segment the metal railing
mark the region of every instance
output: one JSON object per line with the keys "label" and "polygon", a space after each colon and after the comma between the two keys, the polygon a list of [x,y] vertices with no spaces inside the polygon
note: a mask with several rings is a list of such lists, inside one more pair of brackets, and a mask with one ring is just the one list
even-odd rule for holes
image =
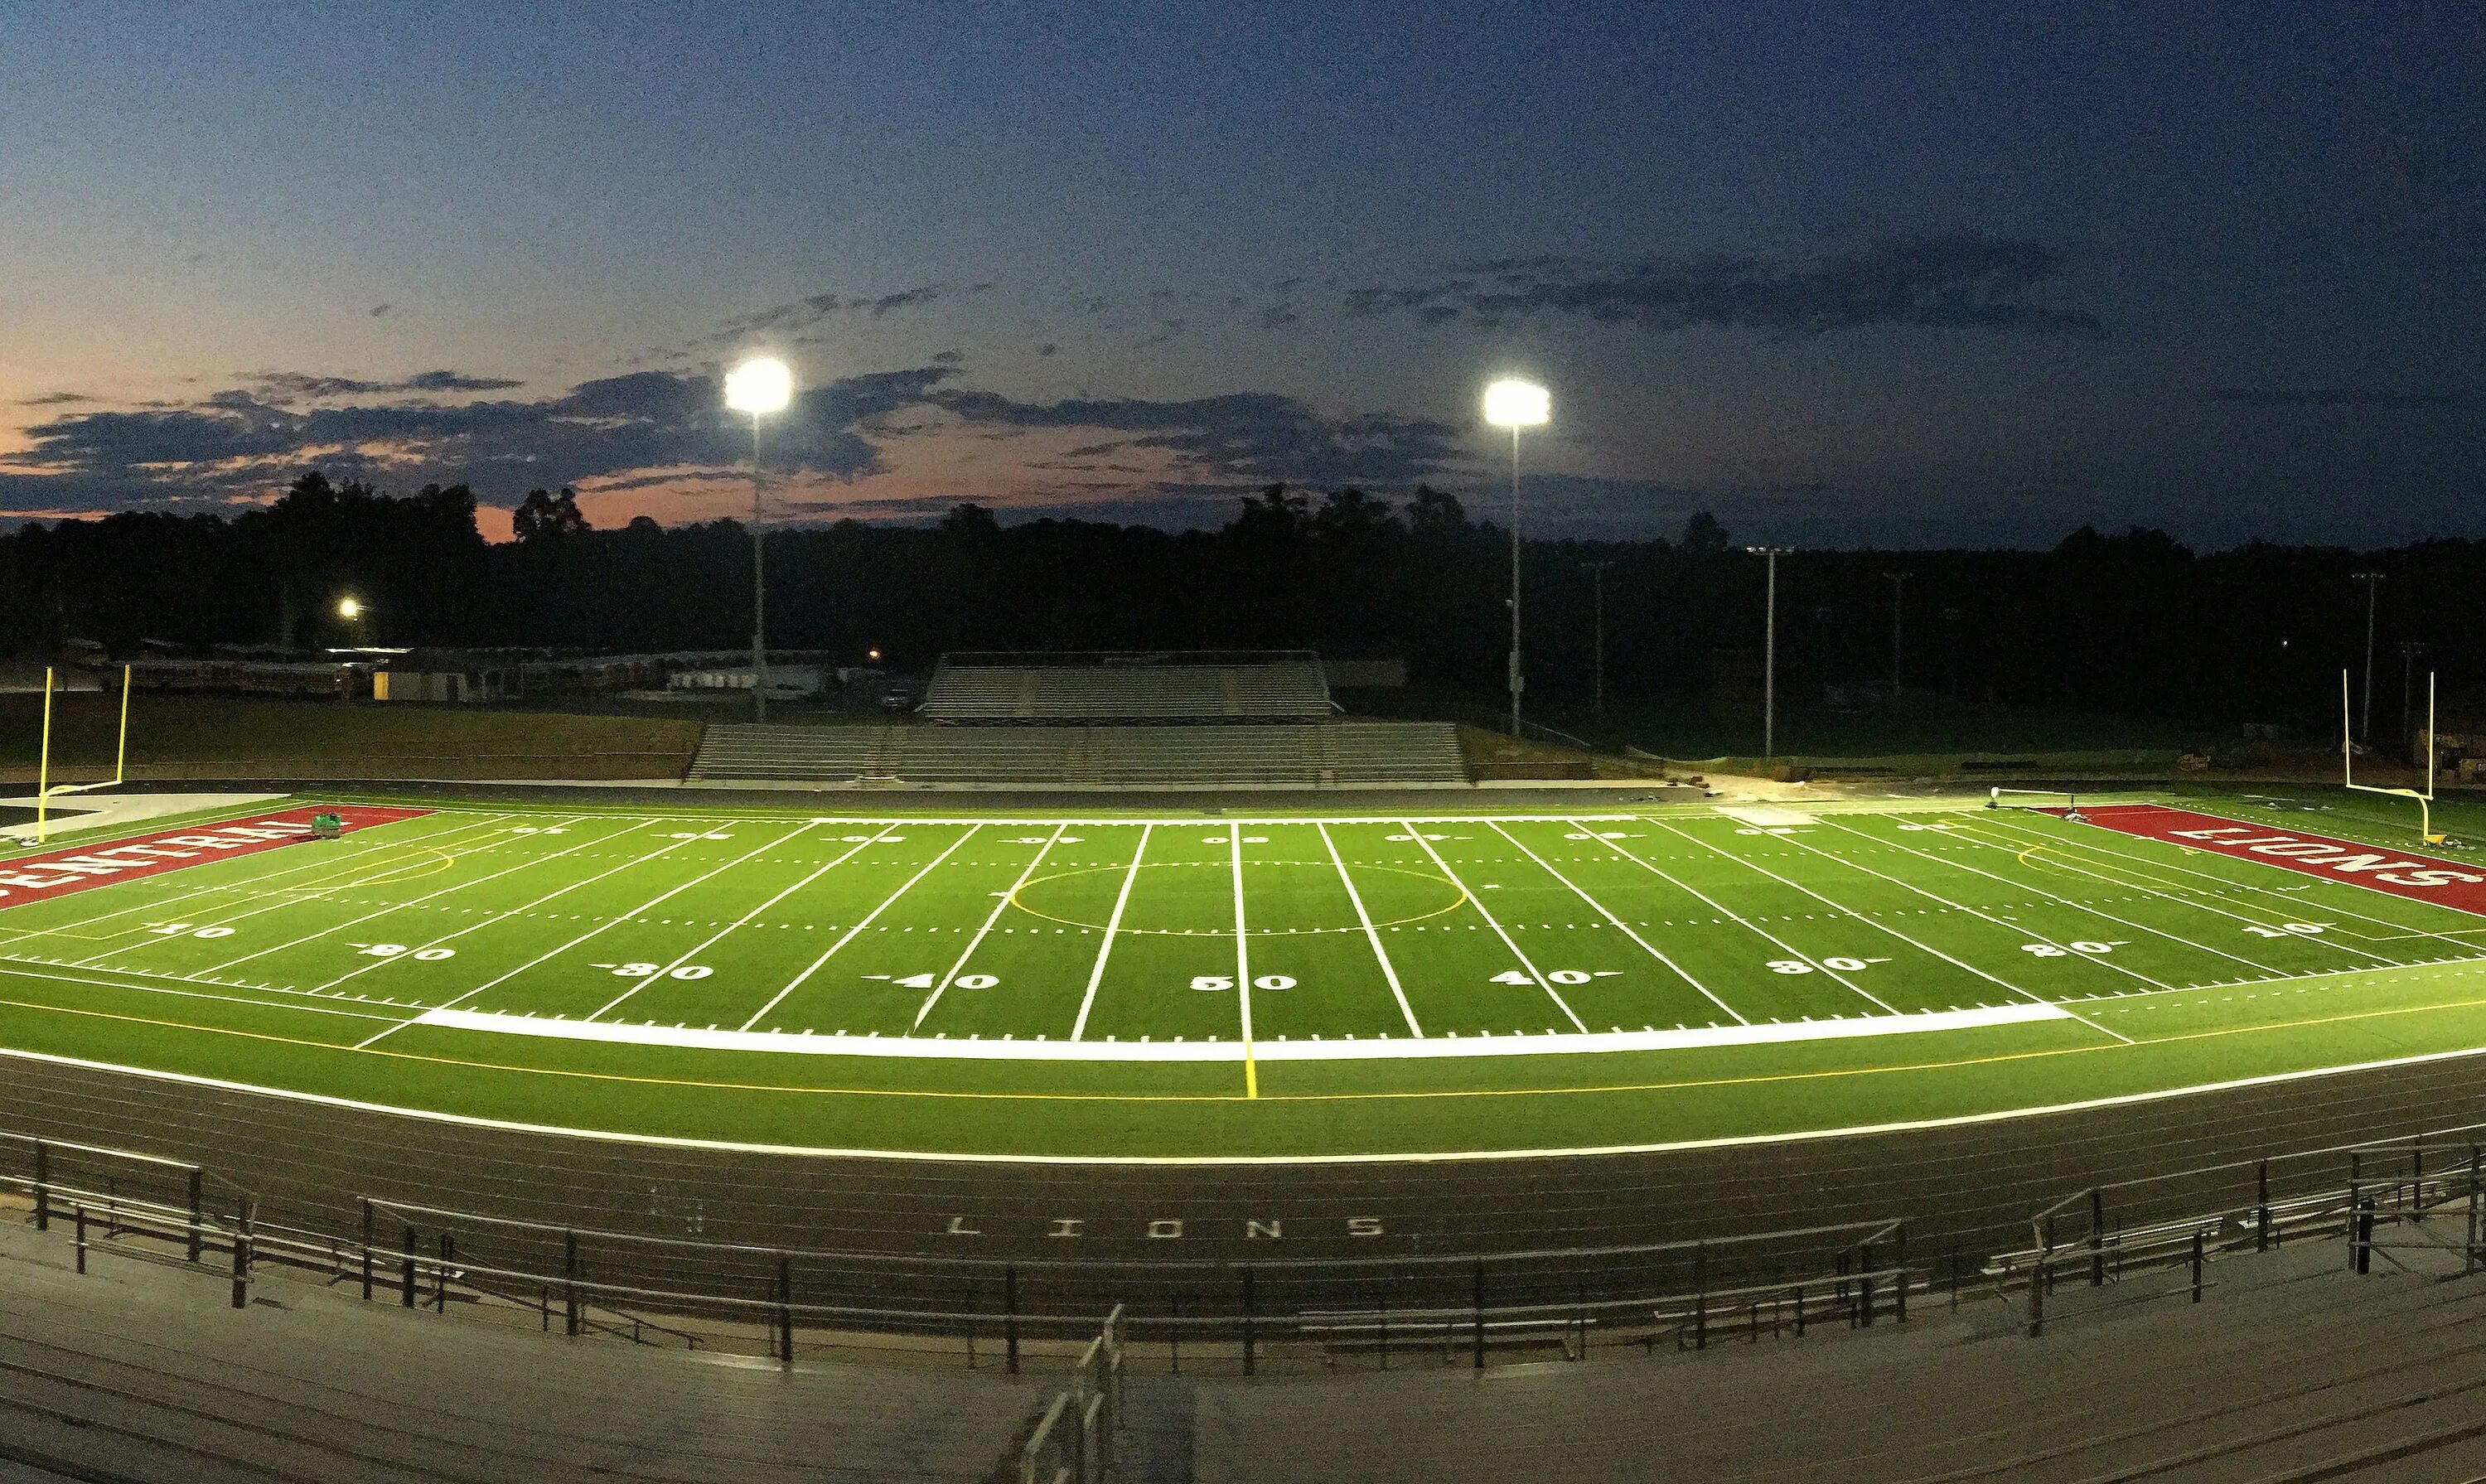
{"label": "metal railing", "polygon": [[1119,1305],[1106,1317],[1100,1333],[1090,1342],[1071,1368],[1071,1385],[1051,1400],[1018,1457],[1018,1484],[1101,1484],[1116,1471],[1119,1437],[1127,1425],[1124,1405],[1124,1350],[1122,1311]]}
{"label": "metal railing", "polygon": [[483,1315],[560,1333],[794,1360],[838,1352],[1019,1370],[1034,1356],[1067,1353],[1092,1331],[1099,1310],[1116,1311],[1116,1356],[1145,1344],[1152,1363],[1256,1373],[1266,1364],[1382,1366],[1424,1357],[1482,1368],[1493,1356],[1553,1354],[1583,1360],[1595,1348],[1699,1351],[1723,1339],[1801,1334],[1821,1324],[1902,1320],[1923,1275],[1908,1264],[1905,1223],[1892,1220],[1671,1243],[1367,1258],[1092,1260],[782,1249],[554,1225],[374,1198],[351,1232],[269,1219],[254,1195],[190,1164],[90,1146],[0,1135],[0,1189],[23,1195],[38,1225],[72,1219],[80,1261],[97,1249],[231,1274],[235,1305],[244,1305],[257,1270],[269,1265],[398,1306]]}
{"label": "metal railing", "polygon": [[2486,1125],[2473,1125],[2397,1139],[2316,1149],[2095,1186],[2065,1195],[2032,1215],[2030,1247],[1991,1256],[1982,1272],[2006,1298],[2017,1289],[2021,1327],[2033,1337],[2066,1315],[2049,1315],[2048,1299],[2066,1281],[2100,1290],[2136,1276],[2187,1268],[2188,1283],[2079,1306],[2078,1317],[2168,1296],[2198,1303],[2209,1286],[2206,1265],[2232,1254],[2272,1250],[2292,1240],[2344,1238],[2353,1271],[2368,1272],[2374,1253],[2394,1250],[2394,1228],[2410,1228],[2412,1246],[2445,1249],[2421,1223],[2453,1208],[2465,1214],[2466,1233],[2458,1247],[2465,1274],[2486,1269]]}

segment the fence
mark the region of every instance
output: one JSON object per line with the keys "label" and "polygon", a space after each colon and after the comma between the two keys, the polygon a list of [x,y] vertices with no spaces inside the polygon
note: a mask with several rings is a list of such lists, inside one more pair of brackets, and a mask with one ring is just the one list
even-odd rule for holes
{"label": "fence", "polygon": [[73,1220],[81,1267],[91,1248],[231,1271],[235,1305],[244,1304],[258,1269],[271,1264],[381,1303],[474,1314],[559,1333],[794,1360],[833,1354],[1019,1370],[1033,1356],[1072,1354],[1105,1309],[1116,1311],[1115,1356],[1144,1353],[1151,1364],[1256,1374],[1266,1365],[1376,1366],[1421,1360],[1483,1367],[1495,1357],[1585,1359],[1595,1349],[1703,1350],[1718,1342],[1905,1319],[1910,1292],[1923,1278],[1909,1262],[1904,1222],[1891,1220],[1665,1244],[1338,1259],[1112,1261],[775,1249],[563,1226],[373,1199],[362,1201],[359,1228],[346,1233],[272,1220],[251,1194],[190,1164],[77,1144],[0,1134],[0,1187],[25,1195],[37,1225]]}
{"label": "fence", "polygon": [[[2423,1225],[2427,1219],[2456,1208],[2465,1216],[2466,1231],[2457,1248],[2466,1274],[2486,1268],[2485,1124],[2418,1135],[2224,1164],[2089,1188],[2062,1197],[2032,1216],[2030,1248],[1995,1254],[1982,1271],[2005,1294],[2017,1288],[2025,1332],[2040,1336],[2048,1324],[2169,1296],[2198,1303],[2209,1286],[2208,1265],[2229,1254],[2270,1250],[2289,1241],[2344,1237],[2349,1265],[2360,1274],[2369,1271],[2373,1257],[2403,1246],[2450,1247]],[[2048,1300],[2066,1279],[2094,1290],[2180,1266],[2189,1271],[2186,1284],[2082,1305],[2075,1315],[2048,1315]]]}

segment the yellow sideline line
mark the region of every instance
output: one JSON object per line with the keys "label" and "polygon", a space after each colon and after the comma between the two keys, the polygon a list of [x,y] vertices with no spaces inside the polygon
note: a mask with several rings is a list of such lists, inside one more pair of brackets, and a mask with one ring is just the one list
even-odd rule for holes
{"label": "yellow sideline line", "polygon": [[[1364,1092],[1270,1094],[1256,1099],[1262,1102],[1376,1101],[1655,1092],[1850,1078],[1890,1073],[1937,1071],[2089,1054],[2485,1006],[2486,996],[2427,1004],[2348,1012],[2275,1023],[2175,1033],[2129,1043],[2092,1044],[1929,1061],[1664,1082],[1537,1087],[1424,1089]],[[323,1051],[342,1051],[470,1070],[530,1074],[633,1085],[792,1094],[991,1101],[1145,1103],[1240,1103],[1254,1099],[1236,1093],[1192,1094],[1017,1092],[943,1089],[815,1086],[714,1081],[534,1066],[371,1048],[276,1034],[0,998],[2,1006],[248,1039]],[[281,1010],[296,1007],[269,1003],[267,1008]]]}

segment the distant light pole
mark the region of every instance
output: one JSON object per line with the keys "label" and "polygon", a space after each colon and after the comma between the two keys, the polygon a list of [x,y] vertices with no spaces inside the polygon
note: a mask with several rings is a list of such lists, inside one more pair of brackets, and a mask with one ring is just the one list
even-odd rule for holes
{"label": "distant light pole", "polygon": [[1510,729],[1514,738],[1520,734],[1522,694],[1524,690],[1521,640],[1521,614],[1519,443],[1521,428],[1545,425],[1550,420],[1550,394],[1542,387],[1517,379],[1504,379],[1489,384],[1484,393],[1483,411],[1487,423],[1511,429],[1511,527],[1510,644],[1507,679],[1510,709]]}
{"label": "distant light pole", "polygon": [[1906,572],[1891,572],[1883,574],[1892,586],[1892,627],[1890,694],[1890,710],[1894,716],[1901,709],[1903,616],[1904,585],[1914,574]]}
{"label": "distant light pole", "polygon": [[2402,701],[2400,730],[2404,738],[2410,732],[2413,719],[2413,671],[2415,658],[2423,650],[2423,644],[2414,640],[2402,640],[2399,645],[2404,663]]}
{"label": "distant light pole", "polygon": [[2367,589],[2367,612],[2362,703],[2359,738],[2370,747],[2373,685],[2373,662],[2375,640],[2378,586],[2384,575],[2370,570],[2353,574],[2353,580],[2363,583]]}
{"label": "distant light pole", "polygon": [[1775,654],[1776,565],[1778,558],[1790,553],[1792,549],[1755,546],[1745,548],[1749,553],[1764,556],[1767,565],[1767,596],[1765,614],[1764,710],[1764,758],[1775,756]]}
{"label": "distant light pole", "polygon": [[1603,581],[1605,573],[1614,563],[1610,560],[1582,563],[1592,575],[1593,609],[1593,711],[1602,717],[1605,709],[1605,664],[1603,608]]}
{"label": "distant light pole", "polygon": [[787,365],[770,357],[748,360],[726,375],[725,387],[727,407],[751,415],[753,435],[752,479],[752,535],[754,564],[752,663],[756,721],[765,721],[767,681],[764,618],[764,536],[760,522],[762,514],[762,469],[760,452],[760,420],[763,415],[783,410],[790,401],[791,376]]}

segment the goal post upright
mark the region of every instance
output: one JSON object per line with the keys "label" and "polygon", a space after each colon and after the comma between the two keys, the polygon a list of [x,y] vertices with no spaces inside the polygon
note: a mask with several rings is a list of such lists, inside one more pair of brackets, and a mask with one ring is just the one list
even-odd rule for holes
{"label": "goal post upright", "polygon": [[2422,787],[2392,787],[2356,783],[2353,775],[2354,735],[2349,671],[2341,670],[2343,786],[2348,790],[2413,799],[2420,806],[2420,839],[2428,845],[2442,844],[2446,837],[2432,830],[2431,806],[2434,801],[2437,773],[2437,673],[2428,672],[2427,726],[2423,737],[2424,763]]}

